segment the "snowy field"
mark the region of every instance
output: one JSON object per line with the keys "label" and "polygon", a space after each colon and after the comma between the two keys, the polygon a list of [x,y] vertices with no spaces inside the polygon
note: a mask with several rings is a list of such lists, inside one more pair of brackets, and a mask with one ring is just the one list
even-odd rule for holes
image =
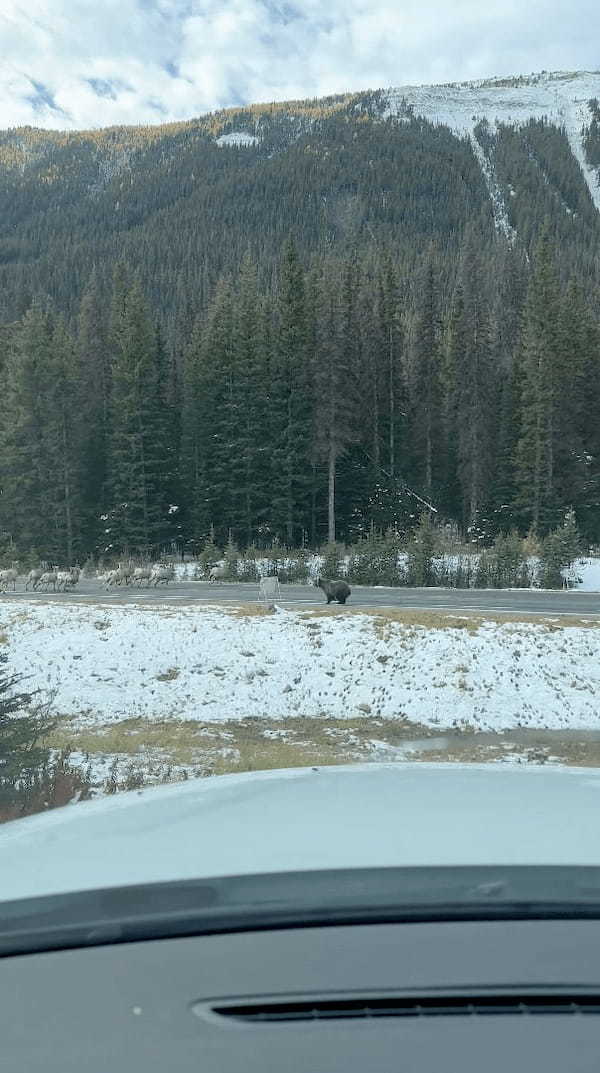
{"label": "snowy field", "polygon": [[600,729],[600,629],[592,623],[493,621],[449,615],[386,611],[376,615],[349,611],[259,613],[258,607],[228,610],[201,607],[95,606],[11,602],[0,610],[0,639],[12,670],[27,676],[27,688],[51,692],[56,713],[71,717],[72,727],[83,728],[129,719],[225,722],[249,718],[322,717],[344,719],[358,716],[402,720],[432,728],[471,728],[477,731],[515,728]]}

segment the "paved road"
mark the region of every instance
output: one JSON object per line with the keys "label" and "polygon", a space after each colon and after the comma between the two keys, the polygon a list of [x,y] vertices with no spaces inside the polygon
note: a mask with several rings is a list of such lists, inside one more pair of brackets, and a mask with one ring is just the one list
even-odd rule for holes
{"label": "paved road", "polygon": [[[489,611],[542,614],[600,615],[600,593],[557,592],[521,590],[466,590],[423,588],[394,588],[354,586],[348,606],[413,608],[422,610]],[[22,578],[16,592],[0,593],[0,602],[16,600],[78,602],[83,600],[104,603],[135,603],[180,602],[214,604],[234,604],[254,602],[258,599],[258,585],[250,583],[210,584],[206,582],[180,582],[156,589],[114,588],[108,591],[97,581],[84,578],[75,591],[67,593],[24,593]],[[290,606],[316,606],[325,602],[321,591],[309,585],[284,585],[282,589],[282,604]]]}

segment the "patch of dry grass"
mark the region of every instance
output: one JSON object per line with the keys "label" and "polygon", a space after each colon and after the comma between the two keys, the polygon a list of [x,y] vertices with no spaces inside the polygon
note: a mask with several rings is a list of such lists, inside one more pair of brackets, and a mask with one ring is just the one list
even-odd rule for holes
{"label": "patch of dry grass", "polygon": [[275,614],[275,609],[267,604],[258,602],[256,603],[250,603],[233,606],[223,606],[221,609],[227,614],[233,617],[266,617]]}
{"label": "patch of dry grass", "polygon": [[224,774],[295,767],[336,765],[386,757],[385,746],[390,746],[389,759],[417,761],[474,763],[516,760],[525,763],[559,762],[568,765],[600,767],[600,742],[577,732],[524,734],[518,731],[479,735],[467,724],[448,730],[422,726],[403,719],[386,719],[360,714],[349,719],[302,716],[268,719],[253,717],[225,722],[129,719],[88,729],[77,729],[69,718],[62,719],[50,737],[49,744],[60,752],[75,751],[94,757],[118,755],[142,773],[157,765],[167,769],[171,766],[184,767],[189,775]]}
{"label": "patch of dry grass", "polygon": [[70,750],[93,756],[112,754],[160,759],[164,762],[212,770],[216,773],[345,762],[366,758],[371,751],[369,743],[374,737],[393,745],[417,737],[426,737],[436,732],[403,719],[383,719],[364,715],[345,719],[296,716],[277,720],[254,717],[222,723],[170,720],[152,721],[139,717],[87,729],[76,729],[70,719],[62,719],[49,738],[49,746],[61,751]]}
{"label": "patch of dry grass", "polygon": [[463,629],[472,634],[476,633],[482,625],[490,623],[501,625],[513,625],[518,628],[522,624],[532,624],[554,632],[566,628],[600,628],[600,618],[588,618],[574,614],[557,616],[536,614],[524,612],[489,612],[477,609],[459,614],[451,609],[431,611],[426,609],[394,607],[343,607],[326,605],[301,612],[301,620],[343,616],[365,616],[375,621],[376,629],[383,630],[387,624],[397,623],[409,627],[421,627],[429,629]]}

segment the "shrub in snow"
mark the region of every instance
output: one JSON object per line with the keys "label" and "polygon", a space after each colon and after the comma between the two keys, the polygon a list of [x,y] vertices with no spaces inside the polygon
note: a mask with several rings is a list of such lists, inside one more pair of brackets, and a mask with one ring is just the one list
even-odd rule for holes
{"label": "shrub in snow", "polygon": [[288,582],[301,584],[308,581],[310,573],[307,553],[305,549],[298,549],[288,561],[286,568],[286,579]]}
{"label": "shrub in snow", "polygon": [[260,572],[259,561],[261,557],[256,545],[249,545],[243,553],[238,564],[238,572],[242,580],[256,582],[260,581]]}
{"label": "shrub in snow", "polygon": [[472,556],[458,555],[455,560],[455,565],[453,574],[449,572],[448,584],[453,585],[457,588],[469,588],[472,586],[478,558]]}
{"label": "shrub in snow", "polygon": [[515,529],[508,534],[500,534],[496,537],[493,550],[494,565],[493,586],[500,588],[528,587],[531,583],[531,578],[524,551],[524,544]]}
{"label": "shrub in snow", "polygon": [[491,579],[493,576],[493,565],[491,557],[487,551],[483,550],[477,558],[477,563],[475,573],[474,584],[476,588],[486,588],[491,587]]}
{"label": "shrub in snow", "polygon": [[211,534],[205,544],[199,556],[199,561],[206,573],[211,566],[218,564],[222,559],[223,554],[221,549],[215,544],[213,532]]}
{"label": "shrub in snow", "polygon": [[541,586],[547,588],[561,588],[563,584],[563,570],[570,568],[581,551],[581,541],[573,510],[566,513],[562,526],[547,536],[543,542],[539,570],[539,577]]}
{"label": "shrub in snow", "polygon": [[408,584],[416,586],[427,586],[435,584],[436,580],[433,560],[436,550],[436,532],[428,514],[423,514],[420,518],[418,527],[413,534],[408,546]]}
{"label": "shrub in snow", "polygon": [[225,577],[230,580],[237,580],[239,577],[240,552],[237,545],[230,536],[224,554],[226,572]]}
{"label": "shrub in snow", "polygon": [[396,534],[388,533],[384,538],[374,534],[362,541],[350,555],[348,560],[347,571],[348,579],[358,584],[374,584],[396,586],[407,583],[403,560],[400,553],[400,539]]}
{"label": "shrub in snow", "polygon": [[539,538],[532,525],[523,541],[523,555],[526,560],[534,559],[538,559],[541,554],[541,543]]}

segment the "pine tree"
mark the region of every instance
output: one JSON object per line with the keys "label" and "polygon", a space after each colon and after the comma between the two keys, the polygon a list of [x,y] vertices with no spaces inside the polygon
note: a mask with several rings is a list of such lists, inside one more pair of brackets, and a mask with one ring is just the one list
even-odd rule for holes
{"label": "pine tree", "polygon": [[274,340],[270,390],[272,452],[271,501],[272,518],[275,531],[284,536],[289,546],[293,545],[307,519],[310,478],[310,463],[312,450],[310,439],[312,419],[308,386],[307,333],[304,274],[295,247],[290,240],[285,247],[282,261],[277,304],[277,323]]}
{"label": "pine tree", "polygon": [[11,803],[18,792],[19,784],[40,769],[48,760],[49,750],[39,742],[51,730],[54,724],[45,711],[31,712],[30,708],[33,697],[31,693],[17,690],[22,680],[18,675],[6,673],[7,656],[0,652],[0,805],[5,806]]}
{"label": "pine tree", "polygon": [[311,344],[314,349],[311,355],[312,379],[314,394],[313,408],[314,422],[313,439],[317,458],[325,461],[327,476],[327,539],[330,546],[336,542],[336,488],[337,464],[349,445],[357,439],[356,427],[357,415],[353,390],[353,372],[348,363],[348,349],[344,345],[343,326],[337,292],[333,279],[327,277],[315,280],[314,330],[311,334]]}
{"label": "pine tree", "polygon": [[107,446],[109,419],[110,391],[110,359],[107,310],[103,307],[95,271],[81,301],[77,325],[77,346],[80,390],[77,406],[81,419],[82,434],[81,451],[82,495],[82,509],[84,516],[84,540],[89,550],[97,542],[100,526],[99,518],[106,508]]}
{"label": "pine tree", "polygon": [[269,379],[268,352],[264,331],[264,312],[259,295],[256,267],[248,255],[242,264],[233,324],[233,359],[235,370],[235,407],[234,414],[236,429],[236,517],[239,536],[249,546],[257,537],[259,527],[269,513],[270,445],[268,437]]}
{"label": "pine tree", "polygon": [[442,429],[442,419],[440,329],[438,286],[433,252],[429,253],[419,278],[415,304],[415,312],[410,359],[410,385],[411,407],[410,435],[413,451],[412,476],[428,500],[439,494],[441,481],[442,455],[440,444]]}
{"label": "pine tree", "polygon": [[48,520],[53,537],[51,545],[59,560],[71,566],[84,555],[81,477],[83,430],[84,426],[80,409],[81,389],[75,344],[62,319],[57,318],[52,335],[47,400],[49,404],[46,427],[46,448],[51,464],[51,514]]}
{"label": "pine tree", "polygon": [[167,449],[164,441],[157,338],[145,300],[138,284],[134,284],[127,293],[113,322],[115,356],[113,360],[109,447],[110,470],[109,475],[110,503],[107,520],[107,545],[121,552],[138,550],[147,554],[165,539],[167,524],[165,508],[168,495],[165,491],[165,476],[168,472]]}
{"label": "pine tree", "polygon": [[559,501],[564,506],[573,505],[583,530],[591,537],[592,532],[597,531],[600,520],[600,431],[598,425],[598,415],[600,406],[599,357],[600,333],[580,286],[572,279],[563,298],[559,328],[561,353],[558,421],[560,425],[557,447],[557,471],[556,482]]}
{"label": "pine tree", "polygon": [[224,544],[230,530],[236,527],[236,501],[235,488],[238,483],[235,470],[239,462],[237,455],[237,423],[233,350],[233,293],[229,280],[221,280],[205,318],[197,321],[185,358],[184,385],[185,405],[182,424],[182,451],[183,479],[190,498],[195,540],[206,540],[212,525]]}
{"label": "pine tree", "polygon": [[5,361],[5,385],[1,400],[0,447],[1,527],[11,533],[20,553],[46,557],[48,544],[48,520],[51,515],[54,479],[48,449],[47,434],[50,408],[47,392],[51,379],[52,326],[50,316],[37,304],[26,313],[16,331]]}
{"label": "pine tree", "polygon": [[197,317],[183,358],[180,466],[179,470],[181,482],[186,495],[187,540],[196,548],[207,534],[206,526],[210,524],[204,502],[205,464],[203,446],[204,427],[201,423],[201,405],[202,399],[200,371],[202,356],[203,319]]}
{"label": "pine tree", "polygon": [[453,396],[453,419],[456,429],[458,472],[462,489],[462,517],[465,527],[474,526],[480,517],[482,509],[489,503],[492,468],[491,449],[492,426],[493,378],[489,312],[481,289],[482,266],[473,248],[474,241],[472,237],[468,240],[463,256],[460,281],[453,306],[449,335],[449,368],[450,390]]}
{"label": "pine tree", "polygon": [[387,450],[384,466],[392,481],[404,472],[406,461],[406,422],[408,406],[405,371],[403,366],[404,330],[397,275],[390,257],[386,255],[383,259],[378,284],[378,314],[384,361],[386,390],[383,423]]}
{"label": "pine tree", "polygon": [[530,523],[542,535],[556,524],[562,510],[557,490],[557,451],[561,427],[560,415],[562,379],[561,375],[560,292],[549,241],[546,235],[537,249],[526,301],[520,363],[520,433],[516,451],[516,505],[525,526]]}

